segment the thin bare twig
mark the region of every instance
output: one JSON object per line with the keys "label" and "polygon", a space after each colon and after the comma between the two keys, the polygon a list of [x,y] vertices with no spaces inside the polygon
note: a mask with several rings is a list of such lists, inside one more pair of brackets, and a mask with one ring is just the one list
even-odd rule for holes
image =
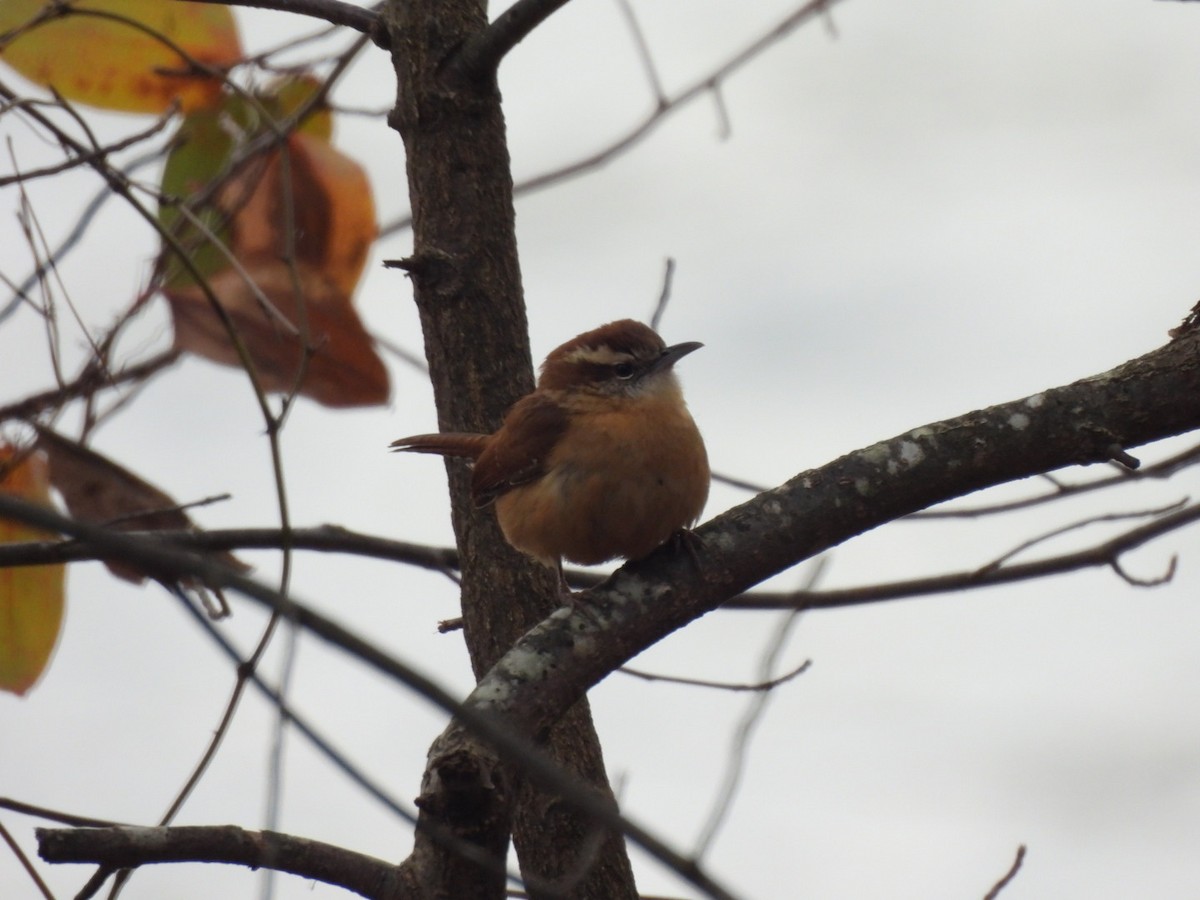
{"label": "thin bare twig", "polygon": [[903,521],[921,521],[952,518],[971,518],[1023,509],[1071,496],[1120,485],[1125,485],[1143,479],[1164,479],[1183,469],[1200,463],[1200,445],[1195,445],[1156,463],[1142,467],[1135,472],[1123,467],[1116,467],[1117,474],[1077,484],[1066,484],[1048,475],[1039,476],[1054,485],[1054,490],[1048,493],[1006,502],[972,507],[955,507],[947,509],[924,510],[906,517]]}
{"label": "thin bare twig", "polygon": [[[135,195],[131,184],[101,158],[88,160],[88,165],[107,182],[112,190],[123,198],[145,222],[153,228],[176,256],[200,289],[228,335],[248,376],[265,421],[270,422],[273,417],[250,355],[233,321],[190,255],[180,242]],[[25,112],[58,140],[80,155],[86,154],[86,148],[60,128],[52,120],[31,107]],[[13,101],[17,96],[6,86],[0,83],[0,98]],[[71,105],[62,100],[64,108],[71,110]]]}
{"label": "thin bare twig", "polygon": [[1116,574],[1133,587],[1156,587],[1172,582],[1177,569],[1178,559],[1178,554],[1173,554],[1163,575],[1152,578],[1139,578],[1127,573],[1119,557],[1114,557],[1110,562],[1110,566]]}
{"label": "thin bare twig", "polygon": [[660,107],[665,105],[668,101],[648,44],[634,10],[629,0],[616,0],[630,30],[641,61],[656,101]]}
{"label": "thin bare twig", "polygon": [[0,808],[7,809],[25,815],[43,819],[75,827],[87,828],[94,827],[122,827],[125,823],[112,820],[81,816],[16,800],[9,797],[0,797]]}
{"label": "thin bare twig", "polygon": [[403,362],[420,372],[428,375],[428,366],[423,358],[386,337],[377,333],[372,333],[371,338],[377,345]]}
{"label": "thin bare twig", "polygon": [[718,139],[722,141],[728,140],[732,134],[732,126],[730,114],[725,100],[721,82],[715,82],[711,85],[710,93],[718,119]]}
{"label": "thin bare twig", "polygon": [[240,653],[209,619],[206,614],[192,603],[184,592],[172,590],[172,594],[181,604],[197,624],[235,666],[239,674],[239,684],[249,682],[311,743],[316,750],[367,794],[408,823],[416,824],[416,813],[391,795],[367,775],[308,722],[306,718],[289,706],[283,696],[268,685],[257,669],[266,642],[261,641],[250,658],[244,660]]}
{"label": "thin bare twig", "polygon": [[15,419],[31,419],[50,409],[55,409],[72,400],[89,396],[102,389],[114,388],[127,383],[142,381],[161,369],[174,364],[180,356],[180,352],[172,348],[140,363],[129,366],[116,373],[108,373],[92,359],[75,379],[58,388],[38,394],[0,408],[0,421]]}
{"label": "thin bare twig", "polygon": [[[270,687],[258,672],[257,662],[267,642],[261,641],[252,658],[245,660],[202,611],[195,606],[184,592],[168,588],[204,632],[233,663],[238,673],[238,696],[248,681],[277,709],[281,718],[294,727],[321,755],[367,794],[410,825],[416,825],[416,813],[391,795],[339,750],[302,716],[289,707],[281,692]],[[520,883],[519,878],[507,872],[504,860],[497,860],[479,849],[458,839],[445,828],[436,833],[437,839],[444,841],[454,850],[475,863],[504,873],[510,881]],[[209,764],[218,744],[232,721],[233,698],[209,748],[188,785],[197,782],[201,769]],[[114,870],[101,868],[87,884],[93,895]],[[110,896],[120,890],[126,880],[122,876],[126,870],[119,870]],[[177,809],[178,801],[164,819],[172,818]],[[169,821],[161,821],[159,825],[168,825]]]}
{"label": "thin bare twig", "polygon": [[714,472],[712,475],[712,479],[730,486],[756,494],[768,490],[767,486],[725,474]]}
{"label": "thin bare twig", "polygon": [[[66,291],[57,269],[44,263],[44,254],[48,250],[44,233],[38,224],[36,213],[26,191],[25,183],[19,183],[18,187],[19,199],[19,210],[16,217],[36,268],[45,274],[39,279],[41,304],[29,297],[29,303],[40,315],[46,336],[49,361],[56,384],[62,386],[63,378],[60,345],[61,341],[54,292],[49,283],[52,276],[65,297]],[[18,168],[10,140],[8,149],[13,162],[14,170]],[[94,344],[85,328],[85,334],[90,343]]]}
{"label": "thin bare twig", "polygon": [[481,737],[507,763],[522,769],[534,782],[557,794],[562,801],[603,825],[620,831],[681,877],[717,899],[733,897],[695,862],[669,847],[649,831],[619,814],[612,804],[574,776],[566,772],[524,737],[489,713],[461,702],[451,693],[400,660],[309,607],[219,563],[173,547],[152,543],[65,517],[54,511],[0,492],[0,518],[11,518],[48,531],[64,533],[93,543],[107,556],[133,560],[150,573],[158,572],[169,578],[188,573],[211,585],[228,588],[273,611],[286,615],[300,626],[382,674],[398,681],[454,716],[457,723]]}
{"label": "thin bare twig", "polygon": [[1026,847],[1023,843],[1018,848],[1014,859],[1008,871],[988,892],[985,896],[983,900],[995,900],[1001,892],[1015,877],[1021,868],[1026,851]]}
{"label": "thin bare twig", "polygon": [[[771,46],[788,36],[791,32],[812,19],[825,14],[838,0],[811,0],[800,8],[786,16],[770,29],[698,81],[653,109],[642,121],[623,136],[583,158],[514,185],[514,197],[523,196],[600,167],[638,143],[655,129],[668,116],[697,98],[713,91],[714,87],[728,78]],[[381,238],[411,228],[412,218],[410,214],[385,224],[380,231]]]}
{"label": "thin bare twig", "polygon": [[[158,823],[159,827],[170,825],[208,769],[230,728],[248,682],[252,682],[270,697],[270,690],[257,675],[257,667],[269,644],[278,622],[278,616],[271,616],[250,658],[242,662],[230,645],[229,651],[237,662],[235,682],[221,717],[200,759]],[[305,725],[300,725],[302,732],[311,737],[315,745],[346,772],[350,765],[341,754],[336,751]],[[130,878],[132,870],[124,869],[116,872],[109,898],[116,898]],[[370,793],[386,801],[391,800],[371,785],[355,769],[352,775],[360,785],[368,787]],[[166,588],[186,605],[190,612],[195,612],[185,593],[175,584]],[[103,868],[93,876],[92,881],[105,878],[110,873]],[[277,708],[282,716],[286,708],[283,698],[279,696]],[[210,635],[217,633],[205,616],[199,616],[208,627]],[[404,817],[405,813],[397,804],[389,803]],[[289,711],[289,719],[296,720]]]}
{"label": "thin bare twig", "polygon": [[[16,182],[25,183],[43,177],[59,174],[68,170],[120,151],[149,139],[164,129],[174,118],[177,109],[173,106],[158,119],[150,127],[107,145],[96,147],[82,154],[78,154],[58,164],[21,172],[8,176],[0,176],[0,188]],[[22,104],[17,103],[13,106],[19,108]]]}
{"label": "thin bare twig", "polygon": [[650,327],[657,331],[670,298],[675,268],[675,260],[669,256],[665,262],[665,268],[661,292],[650,320]]}
{"label": "thin bare twig", "polygon": [[[45,263],[39,264],[18,287],[5,280],[13,295],[0,311],[0,323],[13,314],[23,301],[28,300],[28,292],[45,274],[49,268],[60,263],[79,243],[90,227],[92,222],[106,202],[116,196],[109,188],[105,187],[99,190],[88,204],[80,213],[70,232],[49,255]],[[155,161],[165,152],[165,148],[159,148],[132,161],[121,172],[128,180],[139,169]]]}
{"label": "thin bare twig", "polygon": [[381,30],[378,12],[336,0],[194,0],[194,2],[275,10],[318,18],[333,25],[349,27],[366,35],[382,47],[386,47],[386,34]]}
{"label": "thin bare twig", "polygon": [[[356,532],[336,526],[327,525],[310,528],[293,528],[287,537],[293,549],[346,553],[407,563],[435,571],[457,568],[459,560],[457,550],[402,542]],[[129,531],[125,533],[159,545],[199,551],[220,548],[280,550],[286,538],[279,527],[204,531]],[[0,568],[18,565],[39,565],[93,559],[99,555],[86,541],[45,541],[39,542],[0,544]]]}
{"label": "thin bare twig", "polygon": [[[249,378],[267,426],[283,541],[281,545],[284,554],[279,593],[286,598],[290,578],[291,558],[288,536],[291,528],[279,437],[289,405],[286,399],[278,416],[272,412],[256,374],[254,364],[229,316],[172,231],[165,228],[144,207],[133,194],[132,185],[108,165],[104,153],[93,153],[85,162],[105,179],[113,191],[121,196],[158,231],[164,244],[171,248],[197,284],[224,326]],[[323,99],[330,87],[365,43],[365,38],[343,54],[320,90],[281,125],[266,119],[272,140],[282,140],[292,126]],[[85,11],[89,14],[120,21],[151,36],[178,52],[187,64],[197,70],[219,77],[220,73],[191,59],[167,38],[138,22],[103,12]],[[88,157],[82,145],[35,108],[30,107],[25,112],[76,156]],[[199,764],[167,813],[170,817],[190,791],[220,742],[224,732],[220,729]],[[86,123],[63,98],[57,97],[59,106],[78,123],[96,151],[101,150]],[[227,728],[241,690],[236,687],[222,728]],[[279,612],[278,608],[272,612],[272,623],[264,633],[262,650],[272,634]],[[110,896],[116,897],[126,877],[119,875]],[[0,86],[10,100],[15,96]],[[290,261],[295,254],[284,252]],[[276,735],[282,737],[282,727]],[[284,170],[285,184],[289,183]]]}
{"label": "thin bare twig", "polygon": [[621,673],[647,681],[667,683],[715,689],[733,692],[758,692],[771,690],[797,677],[807,671],[811,664],[811,660],[805,660],[803,663],[782,675],[768,680],[754,683],[734,683],[665,675],[651,673],[625,666],[618,669]]}
{"label": "thin bare twig", "polygon": [[0,822],[0,837],[8,846],[46,900],[55,900],[54,895],[41,877],[36,868],[4,825]]}
{"label": "thin bare twig", "polygon": [[[998,585],[1100,566],[1111,567],[1122,555],[1159,537],[1200,520],[1200,503],[1133,529],[1092,547],[1028,563],[1005,566],[981,575],[976,569],[891,583],[850,588],[787,594],[749,593],[730,599],[724,606],[731,609],[828,609]],[[1150,587],[1160,581],[1145,583]]]}
{"label": "thin bare twig", "polygon": [[[1200,505],[1188,507],[1092,547],[1023,564],[1013,564],[982,574],[975,569],[905,580],[846,588],[792,592],[755,591],[732,597],[721,607],[728,610],[828,609],[989,587],[1101,566],[1111,567],[1121,555],[1200,519]],[[330,525],[291,530],[291,549],[347,553],[400,562],[448,574],[458,569],[458,550],[390,540]],[[283,539],[279,529],[235,529],[194,532],[164,531],[126,534],[162,545],[197,550],[279,549]],[[0,568],[95,559],[104,556],[101,550],[85,541],[42,541],[0,545]],[[571,587],[592,588],[606,579],[606,574],[574,569],[564,573]],[[461,619],[448,619],[437,629],[443,633],[461,628]]]}
{"label": "thin bare twig", "polygon": [[[772,695],[770,691],[763,691],[752,697],[732,738],[729,757],[721,787],[693,851],[696,859],[702,859],[716,837],[730,811],[745,768],[750,741],[754,731],[762,719]],[[792,610],[786,614],[765,650],[760,665],[761,678],[769,680],[792,632],[799,621],[800,610]],[[811,591],[820,580],[828,564],[829,556],[818,557],[805,579],[803,589]],[[807,661],[800,669],[807,669]]]}
{"label": "thin bare twig", "polygon": [[1154,509],[1120,513],[1101,514],[1070,523],[1024,541],[987,564],[979,568],[979,574],[986,574],[999,568],[1009,560],[1030,548],[1064,534],[1095,524],[1139,518],[1145,518],[1159,516],[1182,509],[1189,502],[1186,497],[1171,504]]}

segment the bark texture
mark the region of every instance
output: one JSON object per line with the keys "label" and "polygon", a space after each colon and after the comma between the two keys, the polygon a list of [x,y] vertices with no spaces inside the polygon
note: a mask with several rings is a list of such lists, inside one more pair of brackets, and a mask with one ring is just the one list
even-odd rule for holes
{"label": "bark texture", "polygon": [[[398,100],[390,121],[405,141],[415,252],[405,264],[412,278],[442,430],[487,432],[495,429],[510,404],[534,387],[517,250],[511,180],[504,119],[493,73],[455,64],[455,55],[488,28],[484,6],[476,0],[406,0],[389,4],[383,12],[398,82]],[[631,869],[620,836],[611,835],[590,851],[594,830],[584,818],[520,782],[505,768],[482,795],[474,787],[463,801],[485,827],[470,838],[496,853],[511,826],[523,873],[533,882],[567,879],[578,883],[563,896],[605,899],[637,896]],[[466,466],[448,462],[456,537],[463,562],[463,612],[466,641],[477,677],[487,671],[517,638],[559,605],[557,579],[551,572],[528,561],[505,544],[490,510],[478,511],[470,504]],[[610,797],[599,741],[583,699],[543,736],[553,757]],[[498,897],[503,885],[485,877],[474,894],[461,886],[447,896]],[[437,760],[430,768],[435,778],[459,778],[462,759],[451,752],[441,773]],[[426,814],[447,815],[442,796],[423,791]],[[463,863],[456,858],[444,860],[443,872]],[[462,809],[457,808],[456,826],[467,828]]]}

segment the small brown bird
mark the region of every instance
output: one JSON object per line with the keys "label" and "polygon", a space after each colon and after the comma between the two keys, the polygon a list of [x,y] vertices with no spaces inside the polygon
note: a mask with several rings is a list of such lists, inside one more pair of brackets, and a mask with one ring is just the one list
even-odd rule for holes
{"label": "small brown bird", "polygon": [[647,555],[678,531],[695,523],[707,502],[710,474],[704,442],[685,404],[674,364],[703,345],[694,341],[668,346],[650,327],[632,320],[619,320],[577,336],[551,352],[543,364],[536,389],[513,405],[495,434],[445,433],[418,435],[394,441],[392,449],[474,459],[471,494],[478,507],[494,502],[499,525],[510,545],[552,567],[563,559],[589,565],[617,558],[636,559]]}

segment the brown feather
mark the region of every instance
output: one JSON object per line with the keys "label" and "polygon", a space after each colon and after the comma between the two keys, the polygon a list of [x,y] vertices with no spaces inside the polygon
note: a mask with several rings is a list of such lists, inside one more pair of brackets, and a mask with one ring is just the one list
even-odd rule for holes
{"label": "brown feather", "polygon": [[626,319],[615,321],[579,335],[556,348],[549,354],[541,367],[538,388],[544,390],[563,390],[579,386],[581,377],[591,370],[593,377],[610,376],[609,367],[570,361],[577,352],[589,348],[605,348],[616,353],[628,354],[631,358],[648,360],[659,356],[665,348],[662,338],[646,325],[635,320]]}
{"label": "brown feather", "polygon": [[448,433],[419,435],[395,441],[393,449],[473,459],[472,498],[478,507],[495,502],[497,521],[509,544],[552,567],[563,558],[588,565],[616,558],[635,559],[647,555],[679,529],[691,526],[700,516],[707,498],[710,476],[703,440],[687,410],[673,365],[701,345],[692,341],[668,347],[652,329],[632,320],[620,320],[579,335],[551,352],[543,365],[536,391],[516,402],[495,434]]}
{"label": "brown feather", "polygon": [[540,393],[532,393],[519,400],[508,413],[500,430],[494,435],[478,458],[472,475],[472,495],[477,506],[485,506],[512,488],[535,480],[544,474],[547,457],[568,425],[568,413],[560,404]]}
{"label": "brown feather", "polygon": [[474,460],[479,458],[491,437],[490,435],[471,433],[454,433],[448,432],[417,435],[395,440],[390,446],[393,451],[426,453],[452,457],[468,458]]}

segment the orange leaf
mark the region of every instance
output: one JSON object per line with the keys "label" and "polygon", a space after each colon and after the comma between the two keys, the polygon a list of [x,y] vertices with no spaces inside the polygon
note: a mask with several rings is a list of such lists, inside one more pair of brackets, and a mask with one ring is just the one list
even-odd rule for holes
{"label": "orange leaf", "polygon": [[227,7],[153,0],[78,0],[60,15],[48,14],[44,20],[38,18],[53,5],[47,0],[1,0],[0,5],[0,35],[19,29],[17,36],[0,49],[0,58],[33,82],[53,87],[67,98],[103,108],[138,113],[162,113],[177,99],[185,110],[212,105],[220,94],[222,81],[193,70],[191,61],[219,68],[238,60],[243,55],[232,14]]}
{"label": "orange leaf", "polygon": [[[286,167],[279,153],[272,155],[263,169],[248,173],[222,191],[221,206],[234,215],[232,248],[239,261],[261,257],[285,258],[291,248],[299,261],[312,264],[347,297],[352,294],[378,232],[370,183],[361,167],[327,142],[308,134],[299,133],[289,137]],[[290,242],[285,213],[290,208],[293,212]],[[285,194],[284,171],[291,175]]]}
{"label": "orange leaf", "polygon": [[[345,295],[308,264],[297,264],[295,281],[286,262],[264,257],[244,267],[271,306],[267,309],[240,273],[227,269],[208,280],[245,345],[265,390],[285,392],[296,390],[299,378],[299,392],[325,405],[335,407],[385,404],[389,394],[388,374],[369,337]],[[173,313],[176,347],[228,366],[242,365],[225,329],[198,285],[166,289],[165,293]],[[308,334],[307,344],[302,341],[296,325],[301,307]],[[299,283],[304,300],[298,303],[295,282]],[[303,368],[305,345],[313,350]]]}
{"label": "orange leaf", "polygon": [[[286,157],[277,151],[259,165],[251,165],[221,191],[218,203],[228,223],[228,247],[243,271],[227,266],[209,277],[208,285],[234,323],[266,390],[301,393],[327,405],[338,407],[383,404],[389,396],[388,374],[350,300],[378,230],[369,182],[359,166],[318,137],[303,132],[289,137]],[[176,347],[227,365],[241,366],[239,355],[201,288],[187,278],[175,277],[165,290],[174,318]],[[255,282],[261,298],[246,281],[247,276]],[[289,258],[297,260],[293,268],[284,261]]]}
{"label": "orange leaf", "polygon": [[[192,267],[185,266],[175,253],[166,252],[164,282],[172,287],[195,282],[191,268],[206,277],[230,265],[223,244],[229,241],[228,222],[235,212],[242,210],[264,178],[275,179],[276,190],[261,190],[258,195],[269,202],[255,223],[243,222],[245,236],[271,228],[270,217],[280,218],[280,210],[271,210],[270,199],[279,193],[280,166],[277,153],[261,154],[245,163],[233,187],[226,187],[221,205],[206,203],[184,216],[179,207],[228,171],[245,143],[263,134],[265,115],[276,127],[316,96],[322,83],[311,75],[290,75],[276,80],[251,103],[244,96],[228,93],[217,107],[193,111],[183,118],[173,138],[161,182],[161,194],[170,200],[161,204],[158,218],[188,251]],[[344,216],[348,230],[363,246],[361,257],[338,262],[344,271],[339,283],[351,294],[366,252],[377,232],[369,184],[361,168],[330,149],[328,140],[333,128],[330,108],[321,103],[298,127],[307,138],[295,141],[288,149],[303,170],[293,178],[293,191],[304,194],[304,185],[325,180],[324,192],[337,194],[352,211]],[[306,222],[328,232],[326,222]],[[243,256],[253,256],[252,249],[242,247]],[[332,153],[332,162],[320,162]],[[204,227],[194,224],[197,216]]]}
{"label": "orange leaf", "polygon": [[[118,530],[189,530],[195,525],[170,496],[107,458],[44,427],[36,426],[38,433],[37,447],[48,456],[50,464],[50,480],[73,517],[81,521],[107,524]],[[136,565],[122,561],[105,560],[105,564],[114,575],[134,583],[143,583],[146,576]],[[219,560],[240,570],[247,570],[246,566],[230,554],[219,554]]]}
{"label": "orange leaf", "polygon": [[[23,695],[35,684],[47,665],[60,633],[64,608],[65,567],[61,564],[41,566],[29,566],[0,569],[0,689]],[[10,446],[0,444],[0,490],[47,507],[51,506],[46,459],[42,454],[30,454],[19,460]],[[44,540],[51,536],[17,522],[0,519],[0,543]]]}

